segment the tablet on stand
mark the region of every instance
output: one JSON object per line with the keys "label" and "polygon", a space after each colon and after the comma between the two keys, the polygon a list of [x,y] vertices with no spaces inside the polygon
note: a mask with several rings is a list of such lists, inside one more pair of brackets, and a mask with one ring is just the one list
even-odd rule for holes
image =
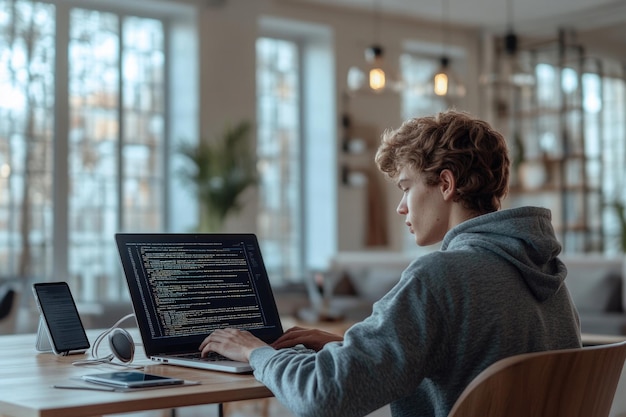
{"label": "tablet on stand", "polygon": [[89,348],[90,344],[85,331],[69,287],[66,282],[54,282],[50,283],[33,283],[33,291],[40,315],[36,344],[36,350],[43,352],[53,352],[58,355],[65,356],[71,354],[85,353]]}

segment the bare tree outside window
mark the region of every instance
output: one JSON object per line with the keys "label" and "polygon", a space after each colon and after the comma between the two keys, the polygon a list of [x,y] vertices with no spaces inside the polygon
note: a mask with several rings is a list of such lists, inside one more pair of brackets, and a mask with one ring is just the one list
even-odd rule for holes
{"label": "bare tree outside window", "polygon": [[[72,7],[55,7],[57,1],[0,0],[0,279],[18,279],[22,282],[60,280],[68,281],[78,301],[98,301],[117,300],[127,292],[121,275],[113,236],[116,231],[162,231],[165,226],[166,161],[165,108],[165,28],[161,20]],[[54,96],[67,98],[67,105],[59,105]],[[52,181],[64,181],[62,188]],[[67,50],[67,55],[54,52]]]}
{"label": "bare tree outside window", "polygon": [[50,255],[52,235],[52,153],[54,86],[53,72],[55,55],[54,40],[54,5],[18,0],[0,0],[0,277],[24,279],[42,275],[51,262]]}
{"label": "bare tree outside window", "polygon": [[125,293],[125,285],[119,278],[117,253],[112,236],[118,231],[158,231],[164,228],[163,212],[165,131],[164,114],[164,43],[162,23],[158,20],[134,17],[122,17],[113,13],[82,9],[73,9],[70,14],[69,71],[70,108],[69,153],[69,275],[85,300],[114,299]]}

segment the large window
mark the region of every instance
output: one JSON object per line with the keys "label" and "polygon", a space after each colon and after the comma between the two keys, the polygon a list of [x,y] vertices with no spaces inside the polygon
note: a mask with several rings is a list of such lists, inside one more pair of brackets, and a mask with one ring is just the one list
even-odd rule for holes
{"label": "large window", "polygon": [[124,293],[113,236],[116,231],[161,231],[165,225],[165,104],[165,24],[160,20],[86,9],[69,7],[63,2],[48,3],[18,0],[0,0],[0,152],[0,279],[47,280],[67,280],[80,300],[117,299]]}
{"label": "large window", "polygon": [[266,16],[259,20],[259,30],[263,35],[256,43],[257,65],[257,147],[260,178],[257,229],[266,265],[274,286],[299,281],[311,276],[311,271],[327,268],[331,258],[337,253],[337,185],[337,135],[335,70],[332,31],[326,26]]}
{"label": "large window", "polygon": [[98,293],[108,293],[113,298],[120,289],[107,278],[115,269],[117,253],[110,240],[117,230],[152,231],[164,229],[163,211],[164,172],[163,167],[164,137],[164,54],[163,23],[157,20],[133,17],[121,17],[114,14],[74,8],[70,14],[69,71],[70,122],[69,131],[69,250],[69,274],[83,289],[83,298],[96,299]]}
{"label": "large window", "polygon": [[[601,119],[595,118],[595,122],[601,125],[600,131],[604,134],[601,148],[602,158],[602,176],[599,180],[603,188],[604,199],[606,203],[603,213],[604,219],[603,223],[605,240],[605,251],[611,253],[626,252],[626,247],[623,246],[626,239],[621,233],[625,233],[623,221],[626,214],[626,140],[626,82],[624,77],[608,76],[602,78],[601,89],[598,93],[602,100],[598,101],[598,95],[591,96],[591,111],[595,110],[600,102],[603,110]],[[621,209],[621,221],[617,209]]]}
{"label": "large window", "polygon": [[55,9],[52,5],[20,1],[1,0],[0,8],[0,276],[39,276],[49,271],[51,261],[53,188],[51,179],[53,160],[53,140],[54,74]]}
{"label": "large window", "polygon": [[300,114],[299,51],[297,44],[291,41],[261,37],[257,42],[257,121],[258,125],[257,140],[258,163],[261,182],[259,188],[258,232],[269,274],[276,280],[292,280],[301,276],[302,270],[302,238],[301,203],[302,199]]}

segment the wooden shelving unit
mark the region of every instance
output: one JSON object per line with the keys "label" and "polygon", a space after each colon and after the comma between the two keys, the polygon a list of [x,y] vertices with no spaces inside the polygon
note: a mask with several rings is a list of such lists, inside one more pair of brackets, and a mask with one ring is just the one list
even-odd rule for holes
{"label": "wooden shelving unit", "polygon": [[585,83],[584,76],[586,72],[602,73],[601,63],[586,57],[584,51],[569,34],[563,31],[556,41],[520,51],[519,59],[525,59],[537,76],[537,82],[533,86],[495,85],[500,126],[506,126],[514,160],[509,200],[509,206],[536,205],[552,209],[555,230],[565,253],[603,252],[603,241],[602,212],[604,204],[601,185],[602,171],[601,152],[593,152],[586,142],[588,136],[601,141],[602,131],[590,131],[590,126],[601,126],[601,123],[589,123],[589,117],[601,117],[601,113],[592,113],[585,111],[584,95]]}

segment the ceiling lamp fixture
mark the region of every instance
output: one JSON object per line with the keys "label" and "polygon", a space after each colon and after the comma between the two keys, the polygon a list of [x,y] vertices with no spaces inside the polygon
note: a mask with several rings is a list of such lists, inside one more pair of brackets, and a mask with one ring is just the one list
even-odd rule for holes
{"label": "ceiling lamp fixture", "polygon": [[442,49],[444,50],[440,59],[440,66],[432,77],[429,87],[429,91],[437,96],[443,97],[451,99],[464,97],[466,93],[466,89],[461,81],[452,70],[450,66],[450,59],[445,52],[445,50],[448,45],[448,28],[449,6],[449,0],[442,0],[442,36],[443,40]]}
{"label": "ceiling lamp fixture", "polygon": [[380,91],[385,89],[386,85],[386,75],[383,66],[383,48],[379,45],[374,45],[366,50],[366,60],[371,64],[371,68],[369,70],[369,87],[375,91]]}
{"label": "ceiling lamp fixture", "polygon": [[448,57],[444,55],[440,60],[440,66],[434,75],[433,78],[432,90],[436,96],[455,98],[463,98],[466,94],[466,88],[450,67]]}
{"label": "ceiling lamp fixture", "polygon": [[525,68],[519,55],[519,40],[513,28],[513,0],[507,0],[507,32],[503,38],[504,44],[504,58],[497,73],[486,77],[487,83],[500,83],[507,84],[518,87],[532,87],[536,82],[535,76],[531,70]]}
{"label": "ceiling lamp fixture", "polygon": [[[401,83],[397,78],[391,75],[392,73],[387,67],[384,60],[384,50],[380,43],[375,42],[365,50],[366,71],[357,66],[353,66],[349,69],[347,78],[349,90],[354,92],[359,91],[368,91],[376,93],[381,93],[387,91],[396,92],[400,91]],[[380,15],[377,4],[375,4],[374,17],[375,38],[378,38]]]}
{"label": "ceiling lamp fixture", "polygon": [[505,50],[510,64],[509,83],[521,87],[529,87],[535,85],[535,77],[533,73],[525,68],[523,66],[517,52],[518,38],[512,31],[506,34],[504,39],[505,45]]}
{"label": "ceiling lamp fixture", "polygon": [[509,82],[514,85],[521,87],[529,87],[535,84],[535,77],[533,73],[521,65],[521,61],[518,52],[518,38],[513,29],[513,0],[507,0],[508,31],[504,38],[505,46],[505,51],[510,64],[509,75]]}

